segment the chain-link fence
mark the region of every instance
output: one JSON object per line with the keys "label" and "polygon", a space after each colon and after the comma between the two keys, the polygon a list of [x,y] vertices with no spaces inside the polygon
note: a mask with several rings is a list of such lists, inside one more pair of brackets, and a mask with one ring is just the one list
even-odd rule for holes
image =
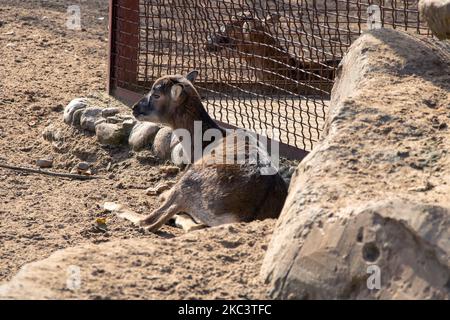
{"label": "chain-link fence", "polygon": [[328,106],[329,97],[338,63],[349,46],[361,33],[370,28],[388,27],[421,34],[428,34],[428,29],[420,20],[417,1],[404,1],[283,0],[270,1],[258,0],[111,0],[111,39],[109,92],[131,104],[138,96],[150,88],[154,80],[165,74],[184,74],[193,69],[201,71],[196,85],[210,114],[220,122],[264,133],[291,147],[290,150],[311,150],[321,133]]}

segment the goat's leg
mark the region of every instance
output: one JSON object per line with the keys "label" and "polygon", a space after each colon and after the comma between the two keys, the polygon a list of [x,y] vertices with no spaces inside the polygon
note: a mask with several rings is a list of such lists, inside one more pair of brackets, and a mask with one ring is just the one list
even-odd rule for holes
{"label": "goat's leg", "polygon": [[140,222],[145,216],[138,214],[134,212],[130,209],[125,206],[124,205],[113,202],[106,202],[104,205],[104,209],[106,210],[114,213],[119,217],[130,221],[136,225],[139,225]]}
{"label": "goat's leg", "polygon": [[[136,225],[141,226],[151,226],[147,229],[157,230],[173,216],[177,213],[183,210],[179,205],[180,201],[177,198],[177,194],[180,194],[173,189],[168,192],[167,197],[163,204],[157,209],[148,215],[144,215],[138,214],[123,205],[112,202],[106,202],[104,205],[105,210],[113,212],[119,217],[130,221]],[[156,228],[153,226],[159,226]]]}
{"label": "goat's leg", "polygon": [[187,214],[183,213],[179,213],[174,216],[175,224],[177,227],[181,228],[186,232],[202,229],[207,227],[206,225],[199,223],[196,222],[192,217]]}
{"label": "goat's leg", "polygon": [[[156,231],[163,225],[173,217],[176,213],[180,212],[178,206],[165,203],[157,209],[147,216],[135,213],[130,209],[123,205],[112,202],[106,202],[104,205],[105,210],[115,213],[117,217],[130,221],[134,224],[138,226],[142,226],[146,229],[152,231]],[[177,216],[175,218],[176,224],[182,228],[186,231],[196,230],[199,226],[195,228],[194,222],[188,223],[185,218],[181,218]]]}
{"label": "goat's leg", "polygon": [[145,229],[152,229],[151,227],[154,225],[159,225],[154,231],[158,229],[164,224],[169,221],[171,217],[178,213],[183,209],[180,204],[183,203],[182,199],[179,199],[180,191],[177,191],[176,188],[172,188],[166,195],[166,199],[162,205],[158,208],[148,215],[143,217],[139,222],[139,225],[147,228]]}

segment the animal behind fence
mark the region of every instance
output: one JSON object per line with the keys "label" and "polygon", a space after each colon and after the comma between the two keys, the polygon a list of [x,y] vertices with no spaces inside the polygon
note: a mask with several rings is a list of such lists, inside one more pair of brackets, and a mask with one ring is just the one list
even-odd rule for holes
{"label": "animal behind fence", "polygon": [[249,67],[252,67],[257,78],[262,81],[270,81],[282,85],[289,82],[322,81],[332,82],[335,76],[335,69],[339,63],[340,59],[327,60],[321,61],[314,61],[310,58],[301,59],[288,51],[272,33],[270,27],[280,21],[280,15],[276,14],[269,14],[266,18],[261,19],[248,11],[239,14],[232,18],[228,23],[221,26],[219,30],[209,35],[206,42],[205,49],[210,52],[217,52],[230,57],[238,57],[242,55]]}
{"label": "animal behind fence", "polygon": [[193,68],[202,71],[196,85],[208,111],[214,119],[231,125],[256,131],[279,132],[278,141],[309,152],[320,138],[338,63],[354,40],[369,27],[368,21],[373,18],[381,20],[373,25],[421,33],[427,32],[419,17],[416,0],[354,0],[268,0],[111,0],[115,4],[112,11],[112,29],[110,93],[117,96],[127,96],[129,102],[137,98],[130,98],[130,92],[139,95],[149,90],[156,79],[165,74],[184,74]]}

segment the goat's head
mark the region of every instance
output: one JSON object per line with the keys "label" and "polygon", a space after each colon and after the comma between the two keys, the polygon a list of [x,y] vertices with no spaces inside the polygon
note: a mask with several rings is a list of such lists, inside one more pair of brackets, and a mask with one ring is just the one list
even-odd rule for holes
{"label": "goat's head", "polygon": [[173,127],[176,117],[181,115],[186,111],[184,107],[188,99],[194,98],[200,101],[199,95],[193,85],[193,83],[198,75],[198,71],[191,71],[186,77],[179,75],[172,75],[164,76],[155,81],[151,90],[151,91],[133,106],[133,116],[137,119],[143,121],[149,121],[164,124]]}
{"label": "goat's head", "polygon": [[237,49],[240,51],[252,50],[251,44],[255,44],[262,43],[270,45],[274,45],[276,41],[274,39],[270,34],[268,29],[271,24],[279,20],[279,15],[270,15],[263,19],[256,17],[249,12],[244,12],[237,15],[226,24],[222,25],[219,30],[209,35],[205,45],[205,50],[211,52],[217,52],[226,49]]}

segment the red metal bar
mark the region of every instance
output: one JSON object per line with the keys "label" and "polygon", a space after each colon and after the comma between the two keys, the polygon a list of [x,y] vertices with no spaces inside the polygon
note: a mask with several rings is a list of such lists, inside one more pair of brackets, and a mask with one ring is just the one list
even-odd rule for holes
{"label": "red metal bar", "polygon": [[107,81],[107,91],[109,95],[112,95],[113,84],[112,81],[113,72],[112,69],[114,65],[113,57],[112,53],[115,49],[115,40],[113,30],[115,27],[114,20],[115,22],[115,14],[114,7],[116,3],[116,0],[109,0],[109,25],[108,36],[109,40],[108,53],[108,58]]}
{"label": "red metal bar", "polygon": [[137,84],[139,40],[139,0],[110,0],[110,46],[109,85],[109,92],[113,92],[112,87],[122,86],[123,84],[132,85]]}

